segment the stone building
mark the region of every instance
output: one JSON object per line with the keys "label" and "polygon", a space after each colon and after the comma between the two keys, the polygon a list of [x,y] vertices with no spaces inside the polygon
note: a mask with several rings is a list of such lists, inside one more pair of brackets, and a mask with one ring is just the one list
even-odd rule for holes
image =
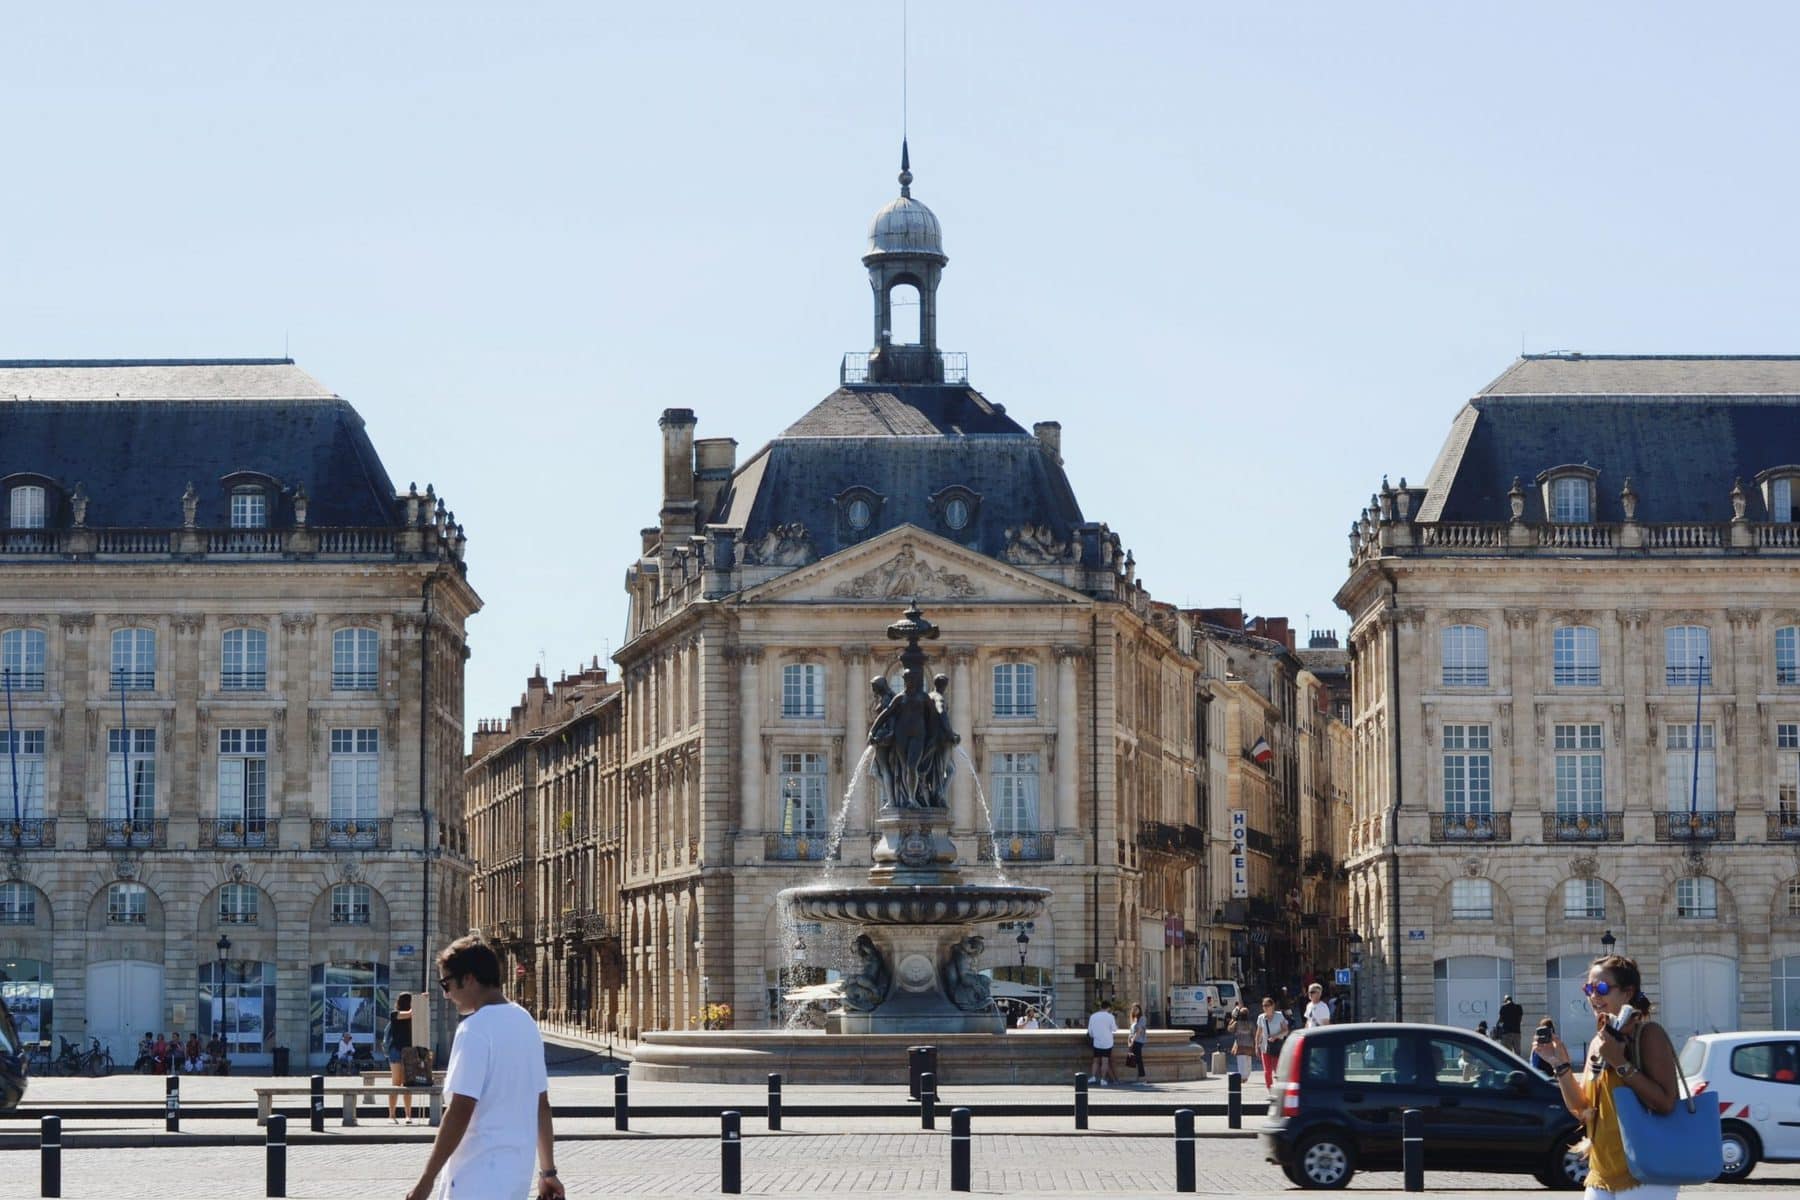
{"label": "stone building", "polygon": [[506,719],[479,722],[465,775],[469,831],[476,868],[471,886],[470,926],[499,950],[516,995],[550,1031],[584,1035],[618,1032],[622,980],[618,914],[623,827],[622,792],[623,705],[621,688],[597,661],[552,686],[541,672],[534,673],[520,702]]}
{"label": "stone building", "polygon": [[128,1066],[144,1030],[219,1031],[241,1065],[269,1065],[278,1046],[316,1063],[345,1027],[366,1044],[380,1035],[392,990],[436,992],[430,948],[463,925],[468,864],[460,820],[464,623],[481,605],[465,578],[463,533],[433,493],[394,489],[354,410],[287,359],[276,360],[0,362],[5,428],[0,455],[6,522],[0,545],[0,686],[8,692],[0,816],[0,987],[28,1039],[97,1038]]}
{"label": "stone building", "polygon": [[1663,1020],[1678,1036],[1695,1030],[1800,1026],[1800,610],[1794,599],[1800,540],[1792,497],[1800,460],[1800,359],[1552,356],[1523,357],[1462,408],[1424,485],[1383,486],[1352,527],[1350,574],[1336,599],[1351,616],[1354,768],[1350,901],[1352,926],[1366,937],[1365,1010],[1472,1026],[1511,991],[1530,1013],[1579,1018],[1585,964],[1607,948],[1637,957]]}

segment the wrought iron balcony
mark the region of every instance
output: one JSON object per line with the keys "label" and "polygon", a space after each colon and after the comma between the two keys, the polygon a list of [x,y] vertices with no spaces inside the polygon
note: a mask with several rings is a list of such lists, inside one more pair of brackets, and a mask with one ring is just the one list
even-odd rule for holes
{"label": "wrought iron balcony", "polygon": [[1307,855],[1303,863],[1303,874],[1310,876],[1316,875],[1327,876],[1331,874],[1334,865],[1332,855],[1325,851],[1316,851]]}
{"label": "wrought iron balcony", "polygon": [[39,692],[45,690],[45,672],[41,670],[15,670],[9,669],[0,669],[0,687],[5,687],[14,692]]}
{"label": "wrought iron balcony", "polygon": [[764,860],[769,861],[821,861],[829,857],[834,859],[841,858],[841,847],[831,848],[826,833],[796,835],[780,834],[765,834]]}
{"label": "wrought iron balcony", "polygon": [[375,691],[378,685],[378,672],[373,669],[364,670],[358,669],[333,669],[331,689],[343,691]]}
{"label": "wrought iron balcony", "polygon": [[1544,842],[1599,842],[1623,840],[1622,814],[1618,812],[1570,814],[1543,813],[1543,838]]}
{"label": "wrought iron balcony", "polygon": [[1660,842],[1694,842],[1735,841],[1735,812],[1690,812],[1677,811],[1655,813],[1655,839]]}
{"label": "wrought iron balcony", "polygon": [[265,669],[246,669],[227,669],[221,673],[221,690],[232,691],[266,691],[267,681],[267,674]]}
{"label": "wrought iron balcony", "polygon": [[995,860],[997,847],[1000,862],[1053,862],[1055,855],[1055,835],[1051,831],[999,831],[997,841],[993,835],[979,834],[977,840],[977,861],[990,862]]}
{"label": "wrought iron balcony", "polygon": [[311,848],[316,849],[341,848],[361,848],[390,849],[392,845],[392,821],[388,819],[360,818],[348,819],[315,819],[311,819]]}
{"label": "wrought iron balcony", "polygon": [[131,848],[167,848],[167,819],[106,818],[102,819],[89,818],[88,823],[87,849],[124,847]]}
{"label": "wrought iron balcony", "polygon": [[847,352],[843,357],[840,369],[840,384],[860,384],[872,382],[939,382],[950,385],[966,385],[968,381],[967,352],[936,351],[919,345],[888,345],[878,354],[870,352]]}
{"label": "wrought iron balcony", "polygon": [[616,931],[612,929],[610,921],[606,913],[593,912],[584,914],[580,922],[578,934],[582,941],[595,942],[617,936]]}
{"label": "wrought iron balcony", "polygon": [[1177,825],[1158,822],[1146,822],[1140,825],[1137,842],[1140,849],[1181,857],[1203,858],[1205,853],[1205,834],[1198,827],[1190,825]]}
{"label": "wrought iron balcony", "polygon": [[1767,827],[1766,835],[1768,841],[1800,841],[1800,811],[1789,809],[1784,809],[1766,813]]}
{"label": "wrought iron balcony", "polygon": [[0,848],[55,848],[55,818],[32,817],[5,821],[0,827]]}
{"label": "wrought iron balcony", "polygon": [[1511,841],[1511,813],[1430,813],[1430,839],[1433,843],[1476,841]]}
{"label": "wrought iron balcony", "polygon": [[200,847],[205,848],[269,847],[278,845],[278,821],[261,818],[223,817],[202,821],[199,829]]}

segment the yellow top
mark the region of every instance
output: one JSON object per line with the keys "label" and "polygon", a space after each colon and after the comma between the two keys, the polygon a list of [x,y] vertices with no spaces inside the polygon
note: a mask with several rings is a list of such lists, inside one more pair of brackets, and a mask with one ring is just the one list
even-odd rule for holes
{"label": "yellow top", "polygon": [[1612,1091],[1623,1083],[1614,1072],[1603,1068],[1597,1077],[1590,1076],[1585,1085],[1588,1101],[1594,1112],[1590,1135],[1589,1172],[1585,1182],[1587,1187],[1621,1192],[1637,1187],[1640,1182],[1630,1175],[1625,1154],[1617,1107]]}

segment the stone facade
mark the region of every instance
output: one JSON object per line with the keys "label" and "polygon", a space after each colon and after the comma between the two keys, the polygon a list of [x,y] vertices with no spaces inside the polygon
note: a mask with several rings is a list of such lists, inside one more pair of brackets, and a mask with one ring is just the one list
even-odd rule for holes
{"label": "stone facade", "polygon": [[[128,1067],[144,1030],[213,1030],[214,982],[222,956],[231,1005],[221,1027],[241,1065],[269,1064],[278,1045],[298,1064],[322,1059],[344,1021],[365,1044],[379,1037],[392,990],[437,991],[429,966],[433,946],[463,928],[468,860],[460,821],[464,624],[481,604],[465,579],[462,534],[431,491],[396,493],[373,457],[370,494],[355,502],[328,486],[347,443],[367,447],[354,412],[288,363],[0,365],[0,390],[40,397],[11,411],[4,470],[13,501],[0,559],[0,633],[14,735],[0,764],[0,838],[0,958],[9,1006],[45,1039],[98,1037]],[[86,454],[121,420],[132,426],[143,457],[161,459],[160,440],[190,447],[182,466],[62,461],[31,429],[87,422]],[[230,447],[240,425],[265,420],[274,406],[314,416],[322,433],[254,450]],[[18,488],[49,494],[41,512],[19,507]],[[356,527],[319,527],[319,515],[355,513]],[[216,448],[191,435],[197,419],[219,431]]]}

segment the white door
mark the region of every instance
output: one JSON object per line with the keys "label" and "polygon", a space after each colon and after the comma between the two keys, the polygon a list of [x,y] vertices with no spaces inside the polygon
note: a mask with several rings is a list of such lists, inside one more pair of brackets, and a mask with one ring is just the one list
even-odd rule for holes
{"label": "white door", "polygon": [[1434,961],[1435,1019],[1437,1023],[1474,1030],[1479,1022],[1486,1021],[1491,1029],[1496,1019],[1502,996],[1513,992],[1512,960],[1489,956],[1459,956]]}
{"label": "white door", "polygon": [[[1164,1019],[1165,1000],[1163,970],[1164,925],[1159,921],[1140,920],[1140,934],[1142,949],[1142,974],[1144,994],[1141,1000],[1149,1022],[1159,1025]],[[1127,1012],[1130,1001],[1124,1001]]]}
{"label": "white door", "polygon": [[1694,1033],[1730,1031],[1738,1029],[1738,972],[1735,958],[1722,955],[1696,954],[1663,959],[1658,1016],[1678,1047]]}
{"label": "white door", "polygon": [[[1567,955],[1550,961],[1547,976],[1547,994],[1551,1007],[1547,1013],[1555,1022],[1558,1033],[1579,1049],[1580,1043],[1593,1036],[1595,1020],[1591,1003],[1583,990],[1592,958],[1585,955]],[[1528,1030],[1536,1027],[1536,1022],[1528,1013],[1525,1025]]]}
{"label": "white door", "polygon": [[[114,960],[91,964],[87,970],[86,1038],[100,1038],[102,1045],[110,1049],[116,1065],[128,1070],[135,1059],[138,1042],[146,1031],[155,1032],[161,1029],[164,1021],[164,972],[161,964],[135,960]],[[83,1049],[91,1043],[83,1041]]]}

